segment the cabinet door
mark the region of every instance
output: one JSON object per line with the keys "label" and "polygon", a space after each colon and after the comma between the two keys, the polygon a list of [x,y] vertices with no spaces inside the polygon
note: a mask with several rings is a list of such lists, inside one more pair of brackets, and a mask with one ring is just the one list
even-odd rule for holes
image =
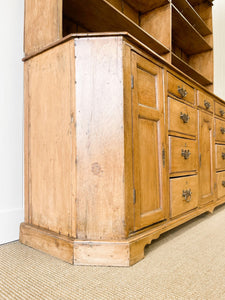
{"label": "cabinet door", "polygon": [[200,205],[205,204],[213,200],[214,194],[214,172],[215,166],[214,162],[215,160],[214,156],[213,137],[213,117],[210,115],[202,111],[199,111],[199,140],[200,162],[200,172],[199,176],[200,180]]}
{"label": "cabinet door", "polygon": [[162,154],[164,150],[164,129],[163,98],[162,69],[156,65],[134,53],[132,55],[132,70],[133,82],[132,97],[133,119],[133,154],[134,176],[134,191],[136,195],[135,212],[135,230],[145,227],[165,219],[165,208],[163,191],[164,187],[165,177],[164,159]]}

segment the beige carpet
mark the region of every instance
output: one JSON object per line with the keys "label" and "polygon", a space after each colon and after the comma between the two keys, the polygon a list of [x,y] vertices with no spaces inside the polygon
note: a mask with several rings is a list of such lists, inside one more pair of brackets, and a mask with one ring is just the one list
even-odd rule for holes
{"label": "beige carpet", "polygon": [[225,205],[215,210],[214,215],[206,214],[166,234],[146,248],[146,258],[130,268],[104,267],[76,267],[25,246],[17,242],[0,246],[0,299],[63,299],[139,299],[198,299],[211,300],[225,299]]}

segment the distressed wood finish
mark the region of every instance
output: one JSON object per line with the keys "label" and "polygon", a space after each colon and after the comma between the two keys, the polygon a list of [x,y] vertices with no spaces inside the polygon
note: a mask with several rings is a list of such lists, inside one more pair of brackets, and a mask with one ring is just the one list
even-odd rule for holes
{"label": "distressed wood finish", "polygon": [[[225,108],[223,101],[192,80],[186,77],[126,33],[98,34],[87,35],[83,34],[73,35],[27,58],[25,62],[25,165],[25,223],[21,224],[20,242],[53,255],[70,263],[78,265],[130,266],[144,257],[144,247],[163,233],[207,211],[213,212],[215,207],[225,202],[224,181],[224,167],[221,160],[225,141],[220,128],[225,122],[218,113],[218,109]],[[188,93],[183,96],[178,90],[178,86]],[[210,102],[210,108],[205,107],[205,100]],[[217,155],[217,161],[215,157],[215,147]],[[181,118],[181,113],[187,117]]]}
{"label": "distressed wood finish", "polygon": [[220,172],[218,173],[217,174],[217,189],[218,193],[217,195],[218,199],[219,199],[225,196],[225,172]]}
{"label": "distressed wood finish", "polygon": [[199,172],[200,192],[199,190],[200,197],[199,199],[200,205],[205,204],[211,201],[215,198],[214,191],[214,183],[215,163],[214,146],[213,129],[214,131],[213,124],[213,119],[212,115],[207,114],[206,112],[200,111],[199,114],[199,151],[200,161]]}
{"label": "distressed wood finish", "polygon": [[197,112],[194,108],[189,106],[189,105],[182,103],[169,97],[168,100],[168,128],[171,134],[173,132],[177,132],[181,133],[195,137],[197,134]]}
{"label": "distressed wood finish", "polygon": [[125,210],[123,205],[124,201],[124,149],[123,98],[123,43],[121,37],[110,37],[112,38],[92,39],[76,39],[76,118],[77,166],[77,195],[76,199],[77,211],[77,237],[80,239],[120,239],[125,237]]}
{"label": "distressed wood finish", "polygon": [[170,179],[170,190],[171,212],[171,217],[173,218],[197,207],[198,205],[199,194],[198,183],[198,176],[194,175],[196,176],[191,176],[176,178]]}
{"label": "distressed wood finish", "polygon": [[62,0],[54,0],[48,1],[48,4],[46,6],[46,1],[34,0],[25,0],[25,11],[24,44],[24,51],[26,55],[36,51],[61,38],[62,38]]}
{"label": "distressed wood finish", "polygon": [[[189,172],[196,172],[197,170],[197,159],[198,155],[197,146],[197,141],[195,140],[184,139],[177,137],[170,137],[169,140],[169,149],[170,157],[169,161],[170,165],[169,170],[170,170],[170,174],[174,176],[180,173]],[[186,158],[184,153],[188,152]]]}
{"label": "distressed wood finish", "polygon": [[74,203],[75,183],[75,168],[74,164],[75,158],[74,147],[75,137],[74,120],[75,122],[74,113],[75,102],[74,95],[74,86],[70,84],[74,77],[74,44],[72,40],[26,62],[25,104],[25,109],[26,121],[28,125],[25,130],[25,141],[27,150],[25,162],[26,177],[26,194],[29,210],[29,222],[34,225],[39,226],[66,235],[72,236],[72,222],[71,207]]}
{"label": "distressed wood finish", "polygon": [[[168,92],[183,100],[185,100],[193,104],[195,103],[195,99],[194,88],[190,86],[186,83],[177,78],[169,73],[168,74]],[[183,96],[182,92],[186,93]]]}
{"label": "distressed wood finish", "polygon": [[201,91],[198,91],[197,96],[197,98],[198,106],[204,109],[208,112],[213,113],[214,109],[214,102],[213,98],[209,96],[205,93]]}
{"label": "distressed wood finish", "polygon": [[225,142],[225,121],[219,120],[220,119],[215,119],[215,138],[217,142]]}
{"label": "distressed wood finish", "polygon": [[216,155],[215,153],[216,161],[216,170],[218,171],[225,170],[225,145],[216,145]]}
{"label": "distressed wood finish", "polygon": [[163,181],[164,177],[162,173],[164,172],[162,158],[161,154],[164,146],[163,102],[162,69],[134,53],[133,52],[132,57],[133,93],[132,92],[133,115],[133,126],[134,168],[134,191],[136,200],[135,207],[135,230],[148,226],[165,218],[165,197],[163,189],[165,184]]}

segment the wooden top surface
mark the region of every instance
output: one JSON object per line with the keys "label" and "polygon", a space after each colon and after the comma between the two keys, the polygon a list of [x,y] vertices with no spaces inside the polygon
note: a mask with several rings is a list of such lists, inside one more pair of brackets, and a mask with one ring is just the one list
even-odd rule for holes
{"label": "wooden top surface", "polygon": [[224,103],[225,101],[213,93],[208,90],[203,86],[181,71],[178,68],[171,64],[151,49],[127,32],[101,32],[99,33],[85,33],[71,34],[53,43],[52,43],[45,47],[41,50],[33,53],[27,56],[26,56],[22,59],[24,62],[50,49],[68,41],[72,39],[81,38],[85,38],[106,37],[111,37],[115,36],[122,37],[126,38],[128,41],[136,45],[140,48],[144,50],[149,54],[162,63],[171,70],[175,71],[177,73],[191,82],[195,85],[199,87],[206,92],[211,95],[218,100]]}

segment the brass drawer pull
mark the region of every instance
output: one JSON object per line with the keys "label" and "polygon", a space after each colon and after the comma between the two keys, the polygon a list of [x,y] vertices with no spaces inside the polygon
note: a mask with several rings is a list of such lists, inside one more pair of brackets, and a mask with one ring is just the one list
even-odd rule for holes
{"label": "brass drawer pull", "polygon": [[178,91],[182,98],[186,97],[188,93],[184,88],[183,90],[183,87],[178,86]]}
{"label": "brass drawer pull", "polygon": [[181,155],[182,156],[183,156],[185,160],[188,159],[191,154],[192,153],[188,150],[183,150],[182,148]]}
{"label": "brass drawer pull", "polygon": [[184,113],[184,115],[181,111],[180,116],[180,117],[183,121],[183,123],[188,123],[189,119],[190,119],[189,115]]}
{"label": "brass drawer pull", "polygon": [[219,111],[221,116],[223,116],[225,112],[223,109],[219,109],[221,110]]}
{"label": "brass drawer pull", "polygon": [[225,160],[225,153],[223,151],[222,154],[222,159]]}
{"label": "brass drawer pull", "polygon": [[222,186],[225,187],[225,181],[222,181]]}
{"label": "brass drawer pull", "polygon": [[220,130],[223,135],[225,132],[225,128],[221,127]]}
{"label": "brass drawer pull", "polygon": [[184,199],[186,202],[190,202],[191,201],[191,197],[192,193],[190,188],[189,190],[183,190],[182,197],[186,198]]}
{"label": "brass drawer pull", "polygon": [[204,100],[204,104],[206,109],[209,109],[211,105],[210,102],[209,102],[206,100]]}

